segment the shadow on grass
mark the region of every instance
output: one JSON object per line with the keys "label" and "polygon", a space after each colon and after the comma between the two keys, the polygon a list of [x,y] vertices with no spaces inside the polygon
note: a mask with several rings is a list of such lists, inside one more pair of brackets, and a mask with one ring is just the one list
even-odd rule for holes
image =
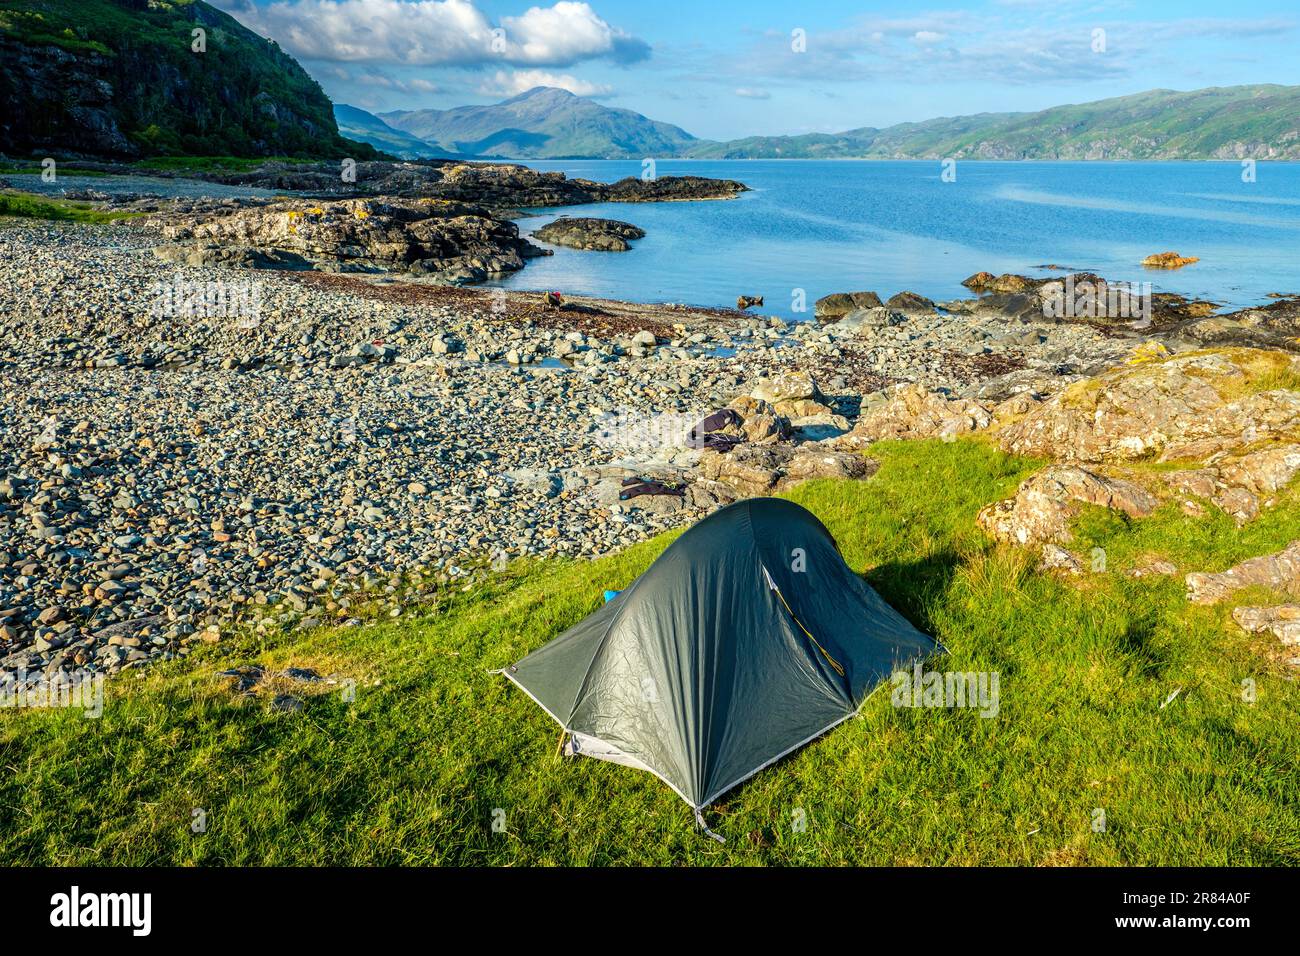
{"label": "shadow on grass", "polygon": [[1146,677],[1158,678],[1166,672],[1172,663],[1167,651],[1161,647],[1160,633],[1161,615],[1156,609],[1147,609],[1134,618],[1117,638],[1118,649],[1133,659],[1135,664]]}
{"label": "shadow on grass", "polygon": [[864,578],[884,600],[896,609],[916,627],[927,634],[934,634],[935,626],[930,615],[930,610],[951,585],[964,560],[955,550],[945,549],[915,561],[890,561],[877,566],[865,574]]}

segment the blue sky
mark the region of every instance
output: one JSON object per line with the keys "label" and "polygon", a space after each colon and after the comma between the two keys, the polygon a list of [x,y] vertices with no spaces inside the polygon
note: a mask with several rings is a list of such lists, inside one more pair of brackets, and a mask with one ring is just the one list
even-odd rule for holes
{"label": "blue sky", "polygon": [[1293,0],[1125,2],[1121,0],[995,0],[937,3],[746,0],[619,0],[500,2],[489,0],[213,0],[219,6],[293,53],[334,99],[375,111],[494,102],[538,84],[559,86],[678,125],[706,139],[837,130],[989,111],[1032,110],[1158,88],[1186,89],[1263,82],[1300,85],[1300,7]]}

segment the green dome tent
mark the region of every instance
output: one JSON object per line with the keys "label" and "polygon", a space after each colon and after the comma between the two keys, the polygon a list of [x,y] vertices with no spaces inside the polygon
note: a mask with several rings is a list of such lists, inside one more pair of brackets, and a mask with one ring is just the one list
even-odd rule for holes
{"label": "green dome tent", "polygon": [[555,639],[503,671],[570,734],[566,750],[647,770],[663,780],[699,814],[700,809],[767,766],[854,715],[864,698],[894,671],[932,653],[938,644],[906,621],[845,564],[830,533],[810,511],[783,499],[757,497],[722,508],[684,533],[629,588]]}

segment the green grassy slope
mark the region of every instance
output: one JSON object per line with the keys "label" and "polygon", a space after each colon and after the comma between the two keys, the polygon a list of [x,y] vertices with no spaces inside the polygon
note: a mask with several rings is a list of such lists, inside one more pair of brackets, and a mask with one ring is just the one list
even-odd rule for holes
{"label": "green grassy slope", "polygon": [[[952,652],[932,667],[998,671],[1001,713],[989,720],[970,710],[893,709],[887,692],[872,696],[861,714],[729,794],[708,813],[726,846],[701,838],[684,803],[650,775],[603,762],[555,758],[558,727],[520,691],[488,670],[507,665],[599,606],[602,588],[626,586],[666,546],[671,534],[593,563],[538,564],[498,574],[466,591],[444,591],[393,620],[383,599],[363,626],[257,638],[251,631],[204,658],[111,682],[103,719],[89,721],[72,712],[0,712],[0,860],[6,863],[509,864],[1294,864],[1300,861],[1300,799],[1295,754],[1300,751],[1300,688],[1219,610],[1188,606],[1179,578],[1130,580],[1121,572],[1154,551],[1189,569],[1216,568],[1300,538],[1300,509],[1294,492],[1243,531],[1222,515],[1196,520],[1170,509],[1136,524],[1094,512],[1081,519],[1082,547],[1106,549],[1109,570],[1072,583],[1037,574],[1021,552],[992,547],[973,524],[979,506],[1009,493],[1035,466],[973,441],[877,445],[884,467],[871,481],[809,483],[790,494],[826,522],[850,563],[911,620],[940,637]],[[347,674],[359,682],[354,704],[334,692],[311,698],[301,713],[271,713],[265,701],[236,704],[212,674],[226,665],[255,661]],[[207,811],[206,833],[189,829],[195,808]],[[1245,678],[1258,682],[1257,702],[1241,699]],[[1106,810],[1106,832],[1092,830],[1095,808]]]}
{"label": "green grassy slope", "polygon": [[1188,92],[1158,90],[1082,104],[1060,106],[1034,113],[990,113],[901,124],[883,129],[865,128],[834,134],[755,138],[722,143],[701,143],[689,152],[700,158],[840,158],[1101,159],[1231,159],[1247,157],[1281,159],[1300,159],[1300,87],[1254,85],[1205,89]]}
{"label": "green grassy slope", "polygon": [[3,190],[0,194],[0,217],[12,217],[100,224],[140,217],[142,213],[110,212],[98,210],[88,204],[56,199],[50,199],[31,193]]}
{"label": "green grassy slope", "polygon": [[[56,149],[102,155],[371,156],[373,149],[340,138],[330,102],[316,82],[280,47],[244,28],[234,18],[200,0],[0,0],[0,150],[23,154],[35,149]],[[192,50],[194,28],[206,30],[206,52]]]}

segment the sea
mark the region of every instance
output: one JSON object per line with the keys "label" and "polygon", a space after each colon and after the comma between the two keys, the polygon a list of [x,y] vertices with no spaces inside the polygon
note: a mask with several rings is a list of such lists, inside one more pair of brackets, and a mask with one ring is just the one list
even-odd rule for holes
{"label": "sea", "polygon": [[[627,252],[596,252],[559,248],[494,284],[521,290],[550,290],[638,301],[728,307],[741,295],[764,296],[763,314],[809,319],[816,299],[831,292],[872,290],[883,298],[907,289],[938,301],[971,296],[960,282],[977,271],[1049,276],[1068,270],[1096,272],[1113,281],[1150,282],[1153,292],[1170,291],[1236,308],[1265,303],[1270,294],[1300,293],[1300,163],[1180,162],[983,162],[808,160],[656,161],[651,172],[639,161],[522,161],[526,165],[604,183],[631,176],[696,175],[740,180],[752,190],[733,200],[639,204],[616,203],[536,211],[517,222],[525,234],[561,215],[606,217],[631,222],[648,233]],[[1145,256],[1169,250],[1201,259],[1176,271],[1141,267]]]}

